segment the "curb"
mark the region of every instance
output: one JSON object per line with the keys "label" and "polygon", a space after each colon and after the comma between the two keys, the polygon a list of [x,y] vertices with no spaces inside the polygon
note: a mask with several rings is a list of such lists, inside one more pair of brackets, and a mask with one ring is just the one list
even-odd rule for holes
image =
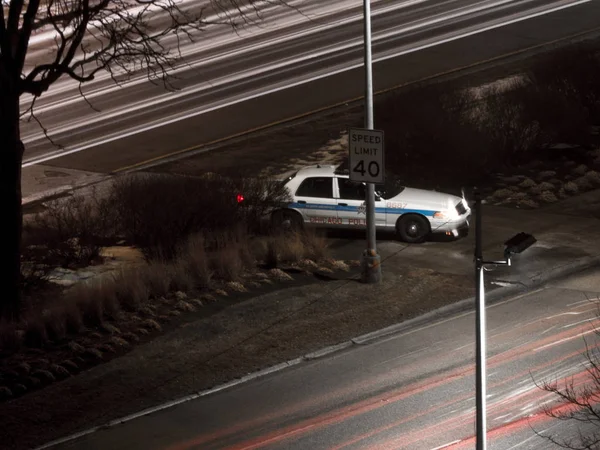
{"label": "curb", "polygon": [[[249,374],[207,390],[202,391],[117,419],[110,421],[105,424],[56,440],[35,448],[35,450],[42,450],[77,439],[104,429],[110,428],[156,412],[162,411],[186,402],[210,395],[289,368],[300,364],[304,362],[311,361],[343,351],[356,345],[367,345],[399,333],[409,331],[433,320],[460,313],[473,308],[475,301],[475,296],[465,299],[423,314],[419,316],[385,328],[358,336],[342,343],[326,347],[297,358],[283,362]],[[488,293],[486,297],[487,304],[493,304],[509,297],[527,293],[535,288],[539,288],[551,280],[561,279],[596,266],[600,266],[600,256],[584,258],[534,276],[529,283],[525,282],[519,282],[510,286],[498,288]]]}

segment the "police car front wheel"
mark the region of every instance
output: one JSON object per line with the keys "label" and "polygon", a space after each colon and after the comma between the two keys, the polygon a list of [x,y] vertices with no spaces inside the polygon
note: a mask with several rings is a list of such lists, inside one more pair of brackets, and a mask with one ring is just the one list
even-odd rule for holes
{"label": "police car front wheel", "polygon": [[419,215],[413,214],[402,216],[398,222],[397,227],[397,232],[402,240],[408,243],[418,243],[423,242],[426,237],[429,233],[429,223],[426,218]]}

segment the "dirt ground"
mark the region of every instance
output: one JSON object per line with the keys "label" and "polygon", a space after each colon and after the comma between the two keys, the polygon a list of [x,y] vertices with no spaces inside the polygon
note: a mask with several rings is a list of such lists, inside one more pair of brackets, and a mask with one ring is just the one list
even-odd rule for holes
{"label": "dirt ground", "polygon": [[96,426],[125,415],[238,378],[258,369],[301,356],[316,350],[407,319],[473,295],[472,277],[436,273],[430,270],[406,267],[388,267],[383,284],[376,287],[359,283],[357,269],[341,274],[305,279],[306,275],[296,274],[293,281],[280,283],[269,292],[237,302],[229,299],[230,306],[210,316],[199,319],[189,315],[168,331],[118,358],[19,398],[3,403],[0,414],[0,441],[4,448],[25,449],[92,426]]}

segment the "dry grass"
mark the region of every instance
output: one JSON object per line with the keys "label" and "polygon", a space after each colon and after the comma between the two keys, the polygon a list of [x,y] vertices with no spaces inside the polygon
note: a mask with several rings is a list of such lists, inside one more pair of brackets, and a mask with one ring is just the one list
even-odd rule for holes
{"label": "dry grass", "polygon": [[172,283],[172,273],[169,269],[169,266],[165,263],[153,261],[141,272],[144,283],[148,286],[151,297],[162,297],[168,294],[170,291]]}
{"label": "dry grass", "polygon": [[298,264],[305,260],[311,260],[318,262],[328,257],[329,254],[325,237],[311,230],[307,230],[303,232],[291,234],[284,234],[268,237],[265,247],[266,251],[262,256],[263,261],[268,268],[276,268],[281,264]]}
{"label": "dry grass", "polygon": [[170,275],[171,280],[170,291],[176,291],[189,292],[195,289],[195,282],[194,278],[190,272],[189,272],[187,264],[181,260],[177,260],[168,266],[168,271]]}
{"label": "dry grass", "polygon": [[115,285],[116,289],[116,296],[123,309],[133,312],[137,310],[140,306],[148,301],[150,294],[149,287],[145,284],[142,276],[143,272],[139,269],[127,269],[125,270],[121,270],[117,276]]}
{"label": "dry grass", "polygon": [[243,273],[244,269],[244,264],[240,257],[240,249],[238,245],[233,243],[212,255],[210,259],[210,266],[216,277],[225,281],[238,281]]}
{"label": "dry grass", "polygon": [[181,269],[186,271],[193,279],[196,288],[210,288],[213,275],[210,269],[206,249],[206,243],[203,234],[196,234],[191,236],[183,246],[179,250],[179,258],[182,263]]}
{"label": "dry grass", "polygon": [[[278,262],[298,264],[303,261],[313,261],[312,265],[327,258],[326,239],[312,232],[252,238],[241,228],[224,232],[192,235],[179,247],[177,258],[168,262],[154,260],[140,266],[125,268],[111,275],[105,275],[70,287],[51,302],[45,303],[43,312],[34,309],[18,324],[0,324],[0,351],[16,352],[21,348],[43,348],[48,345],[65,343],[87,330],[85,347],[72,340],[68,346],[73,353],[82,354],[97,341],[96,350],[111,353],[139,340],[138,336],[162,329],[157,320],[195,311],[205,303],[215,301],[215,297],[201,292],[210,290],[216,296],[228,296],[224,289],[214,289],[214,282],[222,282],[230,292],[248,292],[242,283],[246,274],[256,272],[257,257],[265,257],[269,247]],[[290,280],[290,276],[279,270],[269,274],[265,282]],[[139,328],[135,334],[121,334],[120,326]],[[86,355],[95,359],[95,351]],[[107,333],[111,338],[106,341]]]}

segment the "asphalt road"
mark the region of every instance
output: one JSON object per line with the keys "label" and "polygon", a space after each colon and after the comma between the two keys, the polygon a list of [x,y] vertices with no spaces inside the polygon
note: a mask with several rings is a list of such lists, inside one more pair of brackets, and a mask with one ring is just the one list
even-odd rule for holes
{"label": "asphalt road", "polygon": [[[322,359],[317,359],[269,376],[100,431],[55,447],[59,449],[216,449],[407,449],[412,450],[445,448],[460,449],[474,448],[475,381],[474,376],[474,312],[463,312],[429,323],[414,325],[399,333]],[[595,269],[552,284],[542,289],[495,303],[487,308],[488,330],[488,409],[488,444],[490,449],[552,449],[551,445],[533,431],[552,433],[565,437],[574,436],[578,429],[571,423],[553,421],[540,411],[542,404],[555,407],[554,397],[538,388],[535,384],[571,376],[577,388],[587,384],[583,353],[587,345],[595,348],[594,327],[597,323],[597,299],[600,292],[600,271]]]}
{"label": "asphalt road", "polygon": [[[38,102],[37,114],[56,141],[67,147],[59,151],[49,143],[34,123],[23,124],[23,137],[26,144],[26,165],[65,155],[50,162],[58,166],[102,172],[109,172],[176,151],[194,147],[358,97],[363,93],[361,2],[333,2],[325,6],[316,0],[306,3],[303,10],[311,20],[291,10],[275,9],[268,12],[264,29],[248,29],[240,39],[225,28],[207,29],[206,40],[183,48],[187,64],[178,69],[176,83],[181,91],[169,93],[140,79],[121,88],[115,87],[105,78],[84,87],[89,100],[100,112],[93,111],[79,96],[75,86],[66,82],[58,85]],[[422,1],[373,2],[374,65],[375,89],[381,90],[472,65],[559,39],[570,40],[572,36],[599,29],[600,5],[596,2],[576,3],[572,1]]]}

